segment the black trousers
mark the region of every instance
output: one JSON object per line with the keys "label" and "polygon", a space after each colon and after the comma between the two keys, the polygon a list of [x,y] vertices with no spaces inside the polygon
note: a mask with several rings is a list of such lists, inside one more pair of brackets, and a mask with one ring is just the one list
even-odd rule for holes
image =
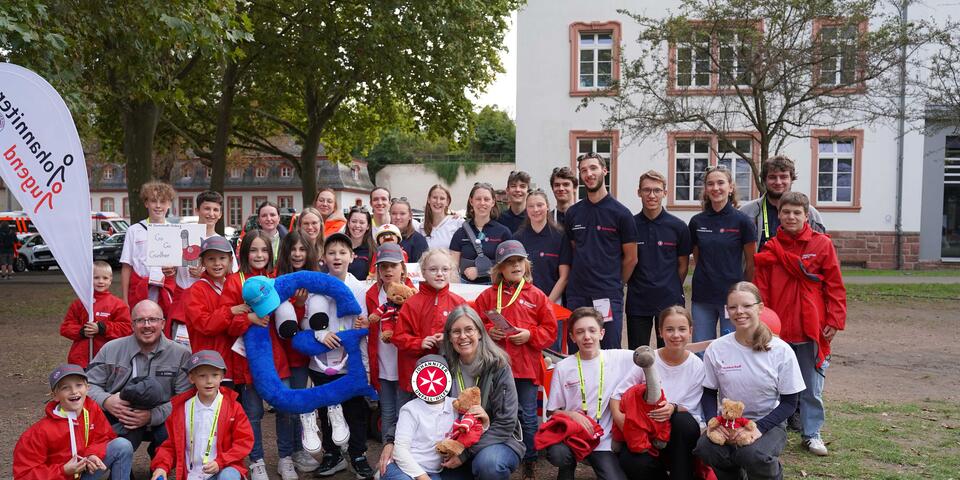
{"label": "black trousers", "polygon": [[688,412],[676,412],[670,417],[671,429],[670,438],[667,444],[656,457],[652,456],[647,452],[633,452],[626,448],[621,451],[619,459],[621,467],[628,478],[684,480],[691,480],[695,478],[694,456],[693,451],[700,436],[700,427],[695,418]]}
{"label": "black trousers", "polygon": [[[585,458],[594,471],[598,480],[624,480],[628,478],[624,473],[619,464],[617,455],[611,451],[594,451]],[[573,480],[577,463],[576,458],[570,448],[566,444],[560,443],[548,447],[546,453],[548,461],[559,468],[557,480]]]}
{"label": "black trousers", "polygon": [[[358,395],[342,403],[343,414],[350,431],[350,436],[348,446],[348,453],[351,459],[365,455],[366,447],[369,416],[369,407],[364,397]],[[322,434],[322,445],[325,452],[337,454],[341,449],[332,442],[332,429],[327,414],[327,408],[320,408],[317,412]],[[326,384],[345,376],[341,375],[329,376],[316,371],[310,370],[309,374],[315,386]]]}
{"label": "black trousers", "polygon": [[786,445],[786,432],[783,425],[778,425],[765,433],[752,444],[744,447],[738,447],[726,445],[716,445],[704,435],[698,441],[694,453],[708,465],[712,467],[719,480],[738,480],[742,478],[741,473],[745,473],[750,480],[772,479],[770,480],[782,479],[782,467],[779,457]]}
{"label": "black trousers", "polygon": [[627,326],[628,348],[632,350],[642,345],[650,345],[651,329],[652,327],[656,335],[657,349],[665,346],[664,341],[660,334],[660,322],[656,315],[627,315]]}

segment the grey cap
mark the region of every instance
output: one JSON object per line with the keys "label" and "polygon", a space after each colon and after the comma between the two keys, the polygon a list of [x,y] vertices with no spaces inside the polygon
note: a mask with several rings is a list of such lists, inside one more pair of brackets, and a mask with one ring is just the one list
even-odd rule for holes
{"label": "grey cap", "polygon": [[188,372],[189,372],[202,365],[208,365],[222,370],[226,370],[225,362],[222,357],[218,352],[211,350],[202,350],[193,354],[190,358],[188,364]]}
{"label": "grey cap", "polygon": [[49,374],[49,384],[52,391],[59,382],[59,381],[68,376],[77,375],[87,379],[87,375],[84,369],[78,365],[74,364],[61,364]]}
{"label": "grey cap", "polygon": [[228,240],[221,236],[217,235],[212,235],[201,242],[201,255],[208,251],[216,251],[226,253],[232,253],[233,251],[232,247]]}
{"label": "grey cap", "polygon": [[499,244],[496,251],[496,262],[497,264],[501,263],[510,257],[519,256],[526,259],[528,255],[522,243],[516,240],[508,240]]}
{"label": "grey cap", "polygon": [[402,247],[396,243],[387,243],[380,246],[377,250],[377,255],[376,264],[387,262],[392,263],[405,263]]}

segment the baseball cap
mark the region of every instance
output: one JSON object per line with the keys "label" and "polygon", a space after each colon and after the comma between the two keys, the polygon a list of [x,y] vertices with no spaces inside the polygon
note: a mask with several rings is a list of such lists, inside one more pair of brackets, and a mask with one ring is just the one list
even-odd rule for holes
{"label": "baseball cap", "polygon": [[61,364],[52,371],[49,376],[49,384],[52,391],[59,382],[59,381],[68,376],[77,375],[87,379],[87,375],[83,368],[75,364]]}
{"label": "baseball cap", "polygon": [[430,354],[419,358],[415,369],[411,377],[411,385],[416,396],[429,403],[441,400],[448,395],[452,387],[452,379],[447,361],[442,355]]}
{"label": "baseball cap", "polygon": [[325,249],[332,243],[335,241],[345,243],[348,245],[352,245],[352,241],[349,236],[341,232],[336,233],[332,234],[325,239],[323,244]]}
{"label": "baseball cap", "polygon": [[518,256],[525,258],[529,257],[522,243],[516,240],[508,240],[503,242],[497,247],[496,254],[496,263],[498,264],[511,257]]}
{"label": "baseball cap", "polygon": [[403,252],[401,246],[396,243],[388,243],[380,246],[377,251],[377,255],[376,264],[387,262],[392,263],[404,263]]}
{"label": "baseball cap", "polygon": [[280,304],[280,298],[274,287],[274,280],[263,276],[256,276],[246,280],[242,289],[242,296],[244,300],[253,310],[256,315],[261,318],[265,317],[274,311]]}
{"label": "baseball cap", "polygon": [[392,234],[396,236],[398,240],[402,238],[401,232],[397,226],[393,224],[383,224],[379,229],[376,235],[378,242],[380,237],[385,234]]}
{"label": "baseball cap", "polygon": [[195,353],[190,357],[188,365],[188,372],[192,371],[199,366],[208,365],[222,370],[226,370],[225,362],[222,357],[218,352],[211,350],[202,350]]}
{"label": "baseball cap", "polygon": [[232,247],[228,240],[221,236],[217,235],[212,235],[201,242],[201,255],[208,251],[214,251],[226,253],[232,253],[233,251]]}

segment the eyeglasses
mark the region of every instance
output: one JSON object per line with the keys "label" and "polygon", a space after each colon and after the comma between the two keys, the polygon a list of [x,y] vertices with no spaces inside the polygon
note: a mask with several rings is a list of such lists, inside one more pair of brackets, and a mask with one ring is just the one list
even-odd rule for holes
{"label": "eyeglasses", "polygon": [[143,325],[158,324],[163,323],[165,319],[161,317],[142,317],[131,320],[136,325]]}
{"label": "eyeglasses", "polygon": [[544,194],[546,193],[542,188],[538,187],[534,188],[532,188],[528,189],[528,196],[529,194],[538,193]]}
{"label": "eyeglasses", "polygon": [[644,188],[640,189],[640,191],[641,195],[648,196],[652,194],[658,196],[663,194],[665,190],[658,188]]}
{"label": "eyeglasses", "polygon": [[366,208],[363,206],[353,206],[349,209],[349,213],[367,213]]}
{"label": "eyeglasses", "polygon": [[403,196],[401,197],[395,197],[390,200],[391,205],[396,203],[399,202],[408,202],[408,201],[407,197]]}
{"label": "eyeglasses", "polygon": [[452,271],[451,267],[431,267],[426,269],[426,272],[432,275],[442,274],[447,276]]}
{"label": "eyeglasses", "polygon": [[457,338],[462,337],[475,337],[479,332],[479,330],[472,326],[469,326],[461,330],[462,329],[451,330],[450,335]]}
{"label": "eyeglasses", "polygon": [[715,165],[707,167],[704,171],[704,173],[709,173],[715,171],[729,171],[729,169],[726,165],[718,164],[719,165]]}
{"label": "eyeglasses", "polygon": [[483,188],[488,188],[492,190],[493,188],[491,184],[487,182],[477,182],[474,184],[474,188],[480,187]]}
{"label": "eyeglasses", "polygon": [[590,159],[595,159],[599,160],[604,161],[603,157],[598,154],[599,153],[593,152],[588,152],[588,153],[580,155],[577,157],[577,161],[579,162],[583,160]]}
{"label": "eyeglasses", "polygon": [[565,166],[561,167],[554,167],[551,174],[556,174],[560,172],[572,172],[569,167]]}
{"label": "eyeglasses", "polygon": [[741,305],[730,305],[726,306],[726,310],[731,313],[734,313],[740,311],[747,311],[752,308],[760,304],[762,302],[751,303],[753,304]]}

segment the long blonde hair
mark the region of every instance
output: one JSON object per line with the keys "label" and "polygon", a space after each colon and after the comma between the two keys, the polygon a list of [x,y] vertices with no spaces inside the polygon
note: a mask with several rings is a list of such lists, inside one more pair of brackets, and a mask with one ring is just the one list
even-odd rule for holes
{"label": "long blonde hair", "polygon": [[[763,352],[770,350],[770,343],[773,337],[771,330],[762,320],[758,320],[758,325],[750,339],[750,346],[754,351]],[[763,307],[762,300],[759,290],[752,282],[742,281],[733,285],[728,292],[728,296],[735,292],[743,292],[753,295],[757,303],[758,310]]]}
{"label": "long blonde hair", "polygon": [[321,224],[319,234],[317,238],[311,246],[318,255],[323,251],[323,246],[325,238],[324,223],[324,219],[321,213],[316,208],[309,206],[303,208],[297,219],[297,230],[301,230],[301,222],[304,215],[310,214],[316,216]]}

